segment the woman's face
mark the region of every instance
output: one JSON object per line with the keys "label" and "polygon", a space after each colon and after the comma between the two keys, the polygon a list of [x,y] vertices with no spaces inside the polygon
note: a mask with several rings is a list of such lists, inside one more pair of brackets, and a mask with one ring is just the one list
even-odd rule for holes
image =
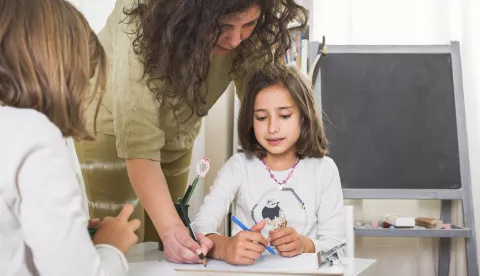
{"label": "woman's face", "polygon": [[222,32],[214,49],[214,54],[224,55],[229,53],[230,51],[239,46],[242,41],[250,37],[257,23],[261,13],[261,9],[258,5],[254,5],[248,9],[244,12],[236,14],[229,15],[224,17],[220,19],[220,23],[222,30]]}

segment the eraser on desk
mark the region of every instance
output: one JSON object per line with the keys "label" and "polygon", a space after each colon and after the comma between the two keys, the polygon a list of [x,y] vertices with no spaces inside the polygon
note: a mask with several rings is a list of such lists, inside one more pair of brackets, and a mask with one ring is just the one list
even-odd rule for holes
{"label": "eraser on desk", "polygon": [[451,229],[451,224],[445,223],[447,224],[443,224],[443,228],[446,229]]}

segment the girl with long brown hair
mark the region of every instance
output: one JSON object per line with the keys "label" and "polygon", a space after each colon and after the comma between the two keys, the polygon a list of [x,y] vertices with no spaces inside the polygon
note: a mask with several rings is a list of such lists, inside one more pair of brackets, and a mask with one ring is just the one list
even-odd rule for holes
{"label": "girl with long brown hair", "polygon": [[[343,212],[343,197],[338,169],[334,161],[327,156],[327,142],[310,81],[299,71],[290,67],[280,68],[268,67],[255,73],[246,88],[238,119],[238,133],[243,152],[234,154],[221,169],[192,224],[195,230],[206,235],[213,241],[214,245],[210,256],[234,264],[253,264],[263,253],[267,244],[274,247],[281,256],[291,257],[304,253],[315,253],[328,250],[345,242],[345,216]],[[232,231],[233,237],[226,237],[218,234],[220,223],[227,213],[232,202],[235,210],[234,216],[251,228],[251,232],[245,231],[234,225]]]}

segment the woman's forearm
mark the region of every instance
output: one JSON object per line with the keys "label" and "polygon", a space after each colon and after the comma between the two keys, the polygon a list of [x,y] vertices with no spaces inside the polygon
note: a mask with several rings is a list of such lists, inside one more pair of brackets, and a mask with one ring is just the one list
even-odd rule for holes
{"label": "woman's forearm", "polygon": [[128,174],[134,190],[139,198],[141,203],[148,213],[153,223],[161,238],[170,227],[174,225],[183,225],[176,211],[171,198],[167,183],[160,165],[159,162],[146,159],[128,159],[126,163]]}

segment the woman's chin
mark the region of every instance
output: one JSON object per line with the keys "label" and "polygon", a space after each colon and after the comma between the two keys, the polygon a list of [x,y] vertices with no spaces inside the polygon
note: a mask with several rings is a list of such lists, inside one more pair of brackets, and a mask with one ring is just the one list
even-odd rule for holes
{"label": "woman's chin", "polygon": [[219,46],[215,46],[215,47],[213,51],[215,55],[226,55],[232,50],[228,50],[224,48]]}

